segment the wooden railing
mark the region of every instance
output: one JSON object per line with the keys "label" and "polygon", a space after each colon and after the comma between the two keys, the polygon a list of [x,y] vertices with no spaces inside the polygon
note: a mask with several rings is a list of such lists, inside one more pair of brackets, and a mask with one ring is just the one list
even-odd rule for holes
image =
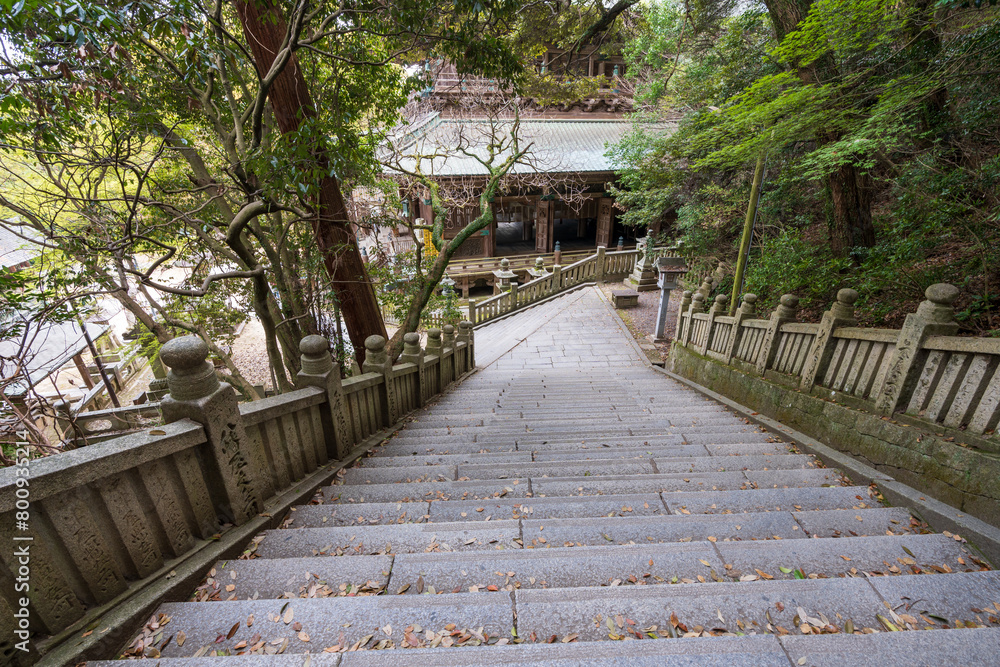
{"label": "wooden railing", "polygon": [[792,295],[781,296],[781,303],[768,320],[752,319],[756,297],[748,293],[735,317],[724,316],[728,297],[719,296],[708,313],[704,309],[704,293],[684,293],[674,342],[710,357],[796,389],[884,415],[900,413],[940,428],[951,429],[965,440],[980,436],[986,449],[1000,453],[1000,443],[994,443],[1000,421],[1000,340],[958,337],[952,306],[959,290],[946,284],[931,285],[916,313],[908,315],[902,329],[871,329],[855,327],[854,304],[859,295],[852,289],[841,290],[833,307],[816,323],[794,322],[799,300]]}
{"label": "wooden railing", "polygon": [[[377,435],[475,367],[472,324],[463,321],[458,328],[430,329],[426,349],[421,349],[417,333],[407,334],[399,364],[388,361],[385,338],[373,336],[367,340],[363,373],[343,381],[324,337],[310,336],[302,340],[302,368],[294,391],[257,401],[240,403],[232,387],[218,382],[204,342],[194,336],[175,339],[163,346],[160,359],[169,369],[170,394],[159,403],[166,424],[75,450],[0,469],[0,539],[9,544],[30,543],[30,589],[15,594],[13,585],[0,585],[0,655],[12,654],[15,626],[10,623],[25,596],[33,646],[45,652],[74,640],[105,614],[162,582],[183,564],[195,562],[207,569],[212,562],[211,540],[225,540],[227,532],[252,521],[296,485],[327,484],[337,462],[357,453],[358,445],[373,446]],[[18,557],[11,548],[0,549],[0,583],[19,571]]]}
{"label": "wooden railing", "polygon": [[606,252],[603,247],[598,247],[597,253],[581,259],[565,267],[553,265],[551,273],[520,285],[513,284],[509,290],[479,302],[469,300],[469,320],[475,325],[480,325],[581,285],[597,283],[609,280],[620,280],[631,274],[640,255],[639,250],[629,250]]}

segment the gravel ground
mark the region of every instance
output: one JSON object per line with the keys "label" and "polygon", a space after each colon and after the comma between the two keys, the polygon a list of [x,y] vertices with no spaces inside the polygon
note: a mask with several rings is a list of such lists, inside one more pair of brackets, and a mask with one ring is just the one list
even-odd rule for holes
{"label": "gravel ground", "polygon": [[[617,311],[642,347],[648,351],[656,350],[659,354],[661,360],[666,358],[669,351],[669,346],[676,328],[676,320],[683,289],[674,289],[670,294],[665,330],[665,336],[669,342],[653,344],[652,340],[654,332],[659,303],[659,290],[643,292],[639,292],[639,306]],[[613,291],[633,289],[625,283],[604,283],[600,287],[610,301]]]}

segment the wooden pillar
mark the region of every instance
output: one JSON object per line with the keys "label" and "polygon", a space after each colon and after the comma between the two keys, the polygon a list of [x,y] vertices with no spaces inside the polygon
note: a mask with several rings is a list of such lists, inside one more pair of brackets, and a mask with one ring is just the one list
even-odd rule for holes
{"label": "wooden pillar", "polygon": [[598,209],[596,239],[596,245],[606,247],[610,245],[611,234],[613,221],[613,214],[612,199],[608,197],[601,197],[598,203]]}
{"label": "wooden pillar", "polygon": [[554,202],[550,200],[546,201],[538,200],[536,210],[536,252],[545,253],[553,252],[554,236],[554,223],[553,218],[554,206]]}
{"label": "wooden pillar", "polygon": [[82,359],[81,355],[78,354],[73,356],[73,361],[80,374],[82,379],[88,390],[94,388],[94,383],[90,375],[90,373]]}

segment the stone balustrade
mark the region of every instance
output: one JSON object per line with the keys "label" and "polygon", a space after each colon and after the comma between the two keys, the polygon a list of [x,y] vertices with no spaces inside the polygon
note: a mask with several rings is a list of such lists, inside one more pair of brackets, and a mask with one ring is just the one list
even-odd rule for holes
{"label": "stone balustrade", "polygon": [[596,253],[564,267],[557,264],[550,267],[550,272],[520,285],[514,284],[506,291],[479,302],[469,301],[469,320],[473,325],[478,326],[553,296],[584,285],[590,285],[608,281],[622,280],[632,273],[641,254],[640,250],[630,250],[607,252],[604,247],[598,247]]}
{"label": "stone balustrade", "polygon": [[[907,316],[901,329],[859,328],[855,316],[856,291],[842,288],[830,309],[815,323],[797,322],[798,298],[786,294],[766,319],[754,313],[757,297],[747,293],[735,316],[722,316],[718,299],[711,312],[705,312],[703,294],[684,294],[671,361],[674,371],[822,440],[826,437],[842,442],[844,448],[875,464],[888,466],[910,483],[995,524],[1000,524],[996,501],[1000,496],[1000,465],[995,460],[1000,451],[1000,339],[959,337],[952,306],[960,291],[950,284],[930,285],[917,311]],[[922,430],[916,436],[892,427],[899,422]],[[702,363],[706,359],[721,363],[723,367]]]}
{"label": "stone balustrade", "polygon": [[[141,601],[163,599],[177,571],[176,585],[187,590],[227,549],[239,548],[273,516],[281,516],[291,504],[327,482],[345,462],[381,440],[391,426],[475,367],[474,338],[470,322],[430,330],[427,348],[421,350],[417,334],[406,335],[400,363],[389,362],[384,337],[371,335],[365,342],[367,354],[362,374],[344,380],[330,354],[326,338],[309,335],[300,342],[302,361],[294,392],[241,404],[233,387],[218,381],[204,342],[196,337],[176,338],[163,346],[159,358],[168,369],[169,395],[159,403],[166,424],[30,463],[28,485],[18,482],[18,467],[0,469],[0,539],[11,545],[15,536],[30,537],[30,591],[15,593],[11,575],[20,569],[12,549],[0,550],[0,631],[0,656],[12,650],[10,620],[23,595],[29,596],[31,642],[43,652],[64,645],[106,615],[128,608],[133,615],[91,640],[115,645],[117,628],[127,628],[149,610]],[[30,517],[28,530],[14,534],[19,501],[25,501],[23,487],[29,488]]]}

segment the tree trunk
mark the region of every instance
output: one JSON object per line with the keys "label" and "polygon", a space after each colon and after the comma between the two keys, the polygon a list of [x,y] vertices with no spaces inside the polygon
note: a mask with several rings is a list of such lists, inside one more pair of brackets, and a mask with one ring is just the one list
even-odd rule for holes
{"label": "tree trunk", "polygon": [[[363,363],[365,350],[363,341],[372,334],[386,336],[385,326],[354,235],[350,229],[346,204],[337,178],[327,175],[320,182],[317,214],[312,220],[312,227],[339,300],[358,362]],[[269,0],[258,2],[236,2],[235,6],[241,22],[258,71],[262,77],[270,70],[286,33],[286,23],[280,9]],[[316,113],[307,84],[293,54],[284,69],[275,79],[267,94],[280,130],[284,134],[296,133],[301,119],[315,117]],[[312,150],[321,172],[330,173],[322,145]]]}
{"label": "tree trunk", "polygon": [[871,214],[871,191],[866,183],[867,177],[851,165],[843,165],[827,177],[833,205],[833,216],[830,232],[831,247],[835,256],[844,256],[854,247],[871,247],[875,245],[876,237]]}

